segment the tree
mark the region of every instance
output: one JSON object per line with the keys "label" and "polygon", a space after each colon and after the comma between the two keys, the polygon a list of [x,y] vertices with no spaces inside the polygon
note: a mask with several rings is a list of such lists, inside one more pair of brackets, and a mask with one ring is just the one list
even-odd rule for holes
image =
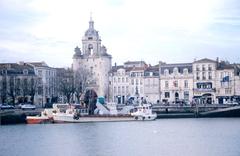
{"label": "tree", "polygon": [[75,91],[74,84],[74,78],[73,71],[71,69],[67,69],[59,79],[59,90],[63,95],[64,96],[67,98],[67,102],[70,103],[70,100]]}
{"label": "tree", "polygon": [[34,77],[32,77],[30,81],[29,90],[30,100],[33,105],[34,103],[34,97],[36,93],[38,88],[37,88],[39,83],[41,82],[38,82],[42,80]]}
{"label": "tree", "polygon": [[85,93],[90,81],[91,81],[91,74],[88,70],[81,68],[81,69],[75,72],[74,75],[74,80],[75,94],[77,99],[77,103],[80,103],[80,99],[83,93]]}
{"label": "tree", "polygon": [[3,76],[0,82],[0,87],[1,101],[3,103],[5,103],[7,98],[7,80],[6,76]]}
{"label": "tree", "polygon": [[29,94],[29,83],[27,78],[24,78],[21,84],[22,94],[23,98],[23,102],[28,102],[27,97]]}
{"label": "tree", "polygon": [[14,76],[10,76],[9,85],[8,95],[11,97],[11,101],[14,106],[15,104],[16,98],[18,94],[17,95],[18,92],[17,91],[18,87],[16,85],[16,77]]}

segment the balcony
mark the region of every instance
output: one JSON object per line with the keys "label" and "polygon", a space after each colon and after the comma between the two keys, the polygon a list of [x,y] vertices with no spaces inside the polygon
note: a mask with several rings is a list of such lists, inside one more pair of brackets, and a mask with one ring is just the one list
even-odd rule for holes
{"label": "balcony", "polygon": [[216,89],[214,88],[194,88],[193,91],[196,92],[216,92]]}

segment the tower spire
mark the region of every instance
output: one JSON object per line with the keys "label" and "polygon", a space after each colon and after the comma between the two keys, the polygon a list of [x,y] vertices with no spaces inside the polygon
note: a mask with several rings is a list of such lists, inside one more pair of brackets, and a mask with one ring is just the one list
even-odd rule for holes
{"label": "tower spire", "polygon": [[94,29],[94,23],[92,19],[92,12],[90,12],[90,18],[89,25],[89,29]]}
{"label": "tower spire", "polygon": [[92,12],[90,12],[90,21],[92,21]]}

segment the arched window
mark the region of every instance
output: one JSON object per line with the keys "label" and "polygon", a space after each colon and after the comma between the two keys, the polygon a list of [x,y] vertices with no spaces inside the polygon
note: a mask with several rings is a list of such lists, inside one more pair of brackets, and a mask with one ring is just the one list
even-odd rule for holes
{"label": "arched window", "polygon": [[167,69],[164,70],[164,75],[167,76],[169,74],[169,70]]}
{"label": "arched window", "polygon": [[188,74],[188,69],[186,68],[183,69],[183,74],[186,75]]}
{"label": "arched window", "polygon": [[176,67],[173,69],[173,73],[176,74],[178,73],[178,68]]}
{"label": "arched window", "polygon": [[94,45],[90,44],[88,46],[88,51],[91,56],[93,52],[93,46]]}

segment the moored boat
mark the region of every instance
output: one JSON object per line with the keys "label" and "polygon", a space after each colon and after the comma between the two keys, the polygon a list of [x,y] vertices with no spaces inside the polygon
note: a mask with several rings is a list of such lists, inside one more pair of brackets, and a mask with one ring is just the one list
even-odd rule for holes
{"label": "moored boat", "polygon": [[[95,111],[99,113],[94,115],[89,115],[88,113],[88,109],[76,109],[72,107],[70,107],[64,112],[57,112],[53,114],[53,119],[54,123],[75,123],[94,122],[107,122],[126,121],[140,121],[155,120],[157,116],[156,113],[152,113],[152,108],[150,104],[142,104],[136,107],[132,110],[134,112],[127,114],[118,114],[115,109],[111,109],[116,113],[111,113],[111,111],[107,112],[107,108],[105,110],[103,105],[99,103],[96,103],[98,111]],[[105,114],[101,113],[105,111]],[[112,104],[111,107],[113,107]]]}
{"label": "moored boat", "polygon": [[52,122],[53,118],[52,114],[53,110],[51,109],[44,109],[43,113],[42,111],[41,114],[38,116],[27,116],[26,119],[27,124],[38,124]]}

